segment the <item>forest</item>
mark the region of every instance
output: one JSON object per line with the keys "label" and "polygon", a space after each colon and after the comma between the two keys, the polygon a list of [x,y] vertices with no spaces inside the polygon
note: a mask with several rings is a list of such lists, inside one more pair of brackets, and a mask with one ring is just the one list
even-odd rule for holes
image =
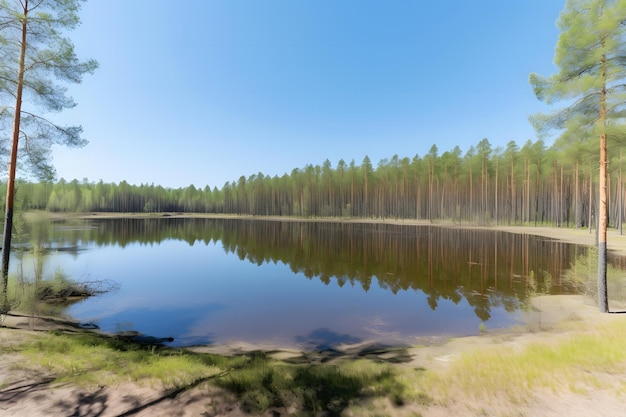
{"label": "forest", "polygon": [[[435,144],[426,155],[401,158],[397,155],[379,161],[375,167],[367,155],[360,163],[340,161],[334,167],[328,159],[320,165],[307,165],[280,176],[267,176],[260,172],[226,183],[220,188],[190,186],[174,189],[152,184],[131,185],[124,181],[117,184],[82,180],[47,182],[17,182],[16,207],[22,210],[45,210],[53,212],[170,212],[284,216],[308,218],[385,218],[462,222],[477,224],[538,224],[562,227],[595,227],[598,196],[596,139],[564,144],[558,140],[550,147],[541,139],[526,142],[521,146],[512,140],[504,147],[494,147],[486,137],[463,153],[459,146],[441,153]],[[609,226],[621,229],[624,213],[623,200],[624,192],[622,150],[616,147],[609,165]]]}

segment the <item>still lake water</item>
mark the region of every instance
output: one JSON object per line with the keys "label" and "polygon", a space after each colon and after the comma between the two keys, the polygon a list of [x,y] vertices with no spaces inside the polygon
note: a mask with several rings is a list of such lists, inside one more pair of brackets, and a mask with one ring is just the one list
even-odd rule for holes
{"label": "still lake water", "polygon": [[[68,306],[66,313],[79,321],[95,323],[105,332],[135,331],[155,337],[173,337],[175,346],[242,341],[266,345],[311,348],[374,340],[387,344],[414,343],[424,336],[457,336],[478,334],[482,322],[487,329],[506,327],[518,323],[530,296],[539,293],[566,294],[574,291],[560,276],[586,249],[540,237],[494,231],[427,226],[220,219],[163,218],[159,219],[105,219],[56,223],[35,228],[26,239],[46,248],[43,264],[44,278],[59,270],[72,279],[80,281],[109,280],[120,286],[117,290]],[[12,271],[22,268],[27,272],[36,262],[32,256],[12,260]]]}

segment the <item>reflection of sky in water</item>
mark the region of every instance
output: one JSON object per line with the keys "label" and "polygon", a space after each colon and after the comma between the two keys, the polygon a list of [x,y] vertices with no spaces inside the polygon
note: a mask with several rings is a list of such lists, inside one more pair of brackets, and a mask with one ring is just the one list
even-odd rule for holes
{"label": "reflection of sky in water", "polygon": [[[260,266],[241,260],[234,254],[226,254],[221,244],[196,243],[192,246],[183,241],[167,240],[159,244],[149,245],[134,243],[123,247],[90,245],[76,256],[65,253],[58,253],[46,259],[46,270],[50,275],[59,267],[69,277],[82,281],[110,279],[120,284],[120,289],[112,293],[88,299],[69,308],[68,313],[80,321],[94,321],[105,331],[113,332],[131,330],[158,337],[175,337],[174,344],[223,343],[230,341],[244,341],[274,345],[315,345],[318,336],[325,333],[343,336],[336,340],[354,341],[375,339],[387,343],[410,342],[413,337],[431,335],[466,335],[478,333],[481,321],[464,297],[458,304],[439,298],[437,310],[430,309],[423,292],[400,291],[396,294],[379,287],[375,277],[367,293],[358,282],[353,288],[349,282],[339,288],[334,277],[327,286],[317,278],[308,279],[302,274],[295,274],[283,263],[267,263]],[[502,307],[491,307],[491,319],[485,323],[490,328],[506,326],[514,322],[517,314],[507,313]],[[23,263],[28,268],[29,259]]]}

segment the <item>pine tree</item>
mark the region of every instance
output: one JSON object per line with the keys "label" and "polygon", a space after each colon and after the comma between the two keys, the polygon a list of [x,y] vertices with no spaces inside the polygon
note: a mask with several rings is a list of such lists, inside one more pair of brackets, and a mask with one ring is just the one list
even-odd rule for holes
{"label": "pine tree", "polygon": [[[3,99],[13,100],[14,106],[1,107],[0,117],[13,117],[7,186],[1,271],[2,277],[2,310],[8,309],[6,297],[12,229],[16,171],[19,145],[22,141],[28,151],[24,153],[26,164],[38,178],[49,179],[54,176],[54,170],[49,161],[50,146],[56,143],[71,146],[83,146],[86,142],[81,136],[82,130],[81,126],[61,126],[44,117],[46,114],[73,107],[75,103],[66,93],[66,83],[80,83],[83,74],[96,70],[97,62],[92,60],[82,62],[77,59],[72,42],[63,34],[79,25],[78,11],[82,0],[0,0],[0,54],[1,58],[0,73],[0,104]],[[34,107],[26,109],[22,104],[30,104]],[[63,83],[54,83],[55,78]]]}
{"label": "pine tree", "polygon": [[533,116],[531,120],[540,133],[556,129],[564,135],[582,134],[587,140],[599,140],[599,169],[598,252],[598,304],[602,312],[609,312],[606,278],[607,249],[606,242],[608,217],[607,202],[607,143],[611,134],[616,135],[623,120],[623,113],[626,108],[626,46],[625,42],[626,20],[626,0],[568,0],[557,22],[560,33],[556,48],[554,61],[559,71],[547,79],[531,73],[530,82],[537,97],[546,103],[565,102],[565,106],[550,114]]}

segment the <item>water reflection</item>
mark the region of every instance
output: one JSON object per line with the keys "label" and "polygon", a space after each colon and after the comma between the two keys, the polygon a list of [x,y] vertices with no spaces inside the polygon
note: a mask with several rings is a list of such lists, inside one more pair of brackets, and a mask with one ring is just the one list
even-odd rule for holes
{"label": "water reflection", "polygon": [[109,331],[136,330],[158,336],[174,336],[177,344],[220,342],[233,339],[305,345],[376,338],[390,342],[421,335],[444,334],[475,334],[482,321],[493,327],[511,324],[530,296],[537,293],[568,293],[574,290],[560,277],[582,248],[535,236],[491,231],[428,226],[410,226],[375,224],[164,218],[160,219],[106,219],[83,222],[62,222],[45,229],[50,247],[71,249],[56,253],[55,264],[70,271],[78,279],[85,274],[98,274],[121,283],[121,291],[73,306],[67,311],[79,318],[97,320],[100,326]]}

